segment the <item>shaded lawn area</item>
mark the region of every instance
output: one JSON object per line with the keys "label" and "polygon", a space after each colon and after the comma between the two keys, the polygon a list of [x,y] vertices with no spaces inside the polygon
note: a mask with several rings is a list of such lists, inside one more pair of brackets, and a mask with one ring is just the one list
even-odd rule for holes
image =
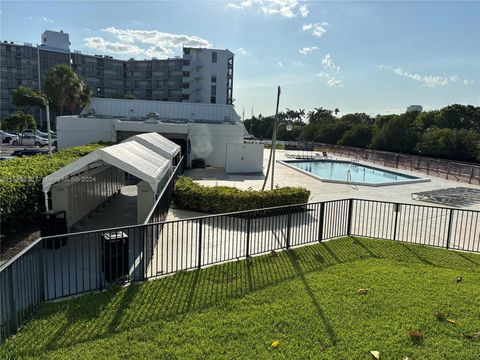
{"label": "shaded lawn area", "polygon": [[[184,272],[171,277],[60,302],[45,304],[17,335],[9,339],[0,349],[0,358],[30,357],[119,359],[130,358],[280,358],[371,359],[370,351],[377,350],[383,359],[408,357],[412,359],[478,359],[480,352],[480,338],[472,339],[465,337],[480,332],[480,255],[463,253],[381,240],[345,238],[280,253],[216,266],[198,271]],[[423,342],[415,345],[408,336],[410,330],[419,330],[423,335]],[[441,311],[456,324],[437,320],[434,314]],[[366,295],[357,294],[359,288],[370,288]],[[270,347],[273,340],[279,340],[278,349]]]}

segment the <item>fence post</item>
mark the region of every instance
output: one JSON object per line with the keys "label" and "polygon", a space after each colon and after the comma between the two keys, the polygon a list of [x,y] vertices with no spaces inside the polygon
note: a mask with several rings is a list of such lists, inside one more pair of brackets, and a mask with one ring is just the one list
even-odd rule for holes
{"label": "fence post", "polygon": [[320,204],[319,225],[318,236],[318,240],[320,243],[323,239],[323,235],[324,217],[324,209],[325,203],[323,202],[321,203]]}
{"label": "fence post", "polygon": [[[105,240],[104,236],[101,236],[101,240],[99,245],[97,262],[98,261],[98,285],[99,290],[103,290],[104,286],[104,267],[106,267],[105,258]],[[135,269],[132,275],[135,276]],[[135,244],[135,238],[133,242]],[[134,263],[135,265],[135,260],[134,259]],[[56,287],[56,284],[53,285]],[[134,246],[135,249],[135,245],[132,246]]]}
{"label": "fence post", "polygon": [[396,240],[397,227],[398,219],[398,215],[400,208],[400,204],[396,203],[394,205],[395,218],[394,227],[393,236],[393,240]]}
{"label": "fence post", "polygon": [[251,217],[247,218],[247,229],[246,246],[246,258],[249,258],[250,254],[250,245],[251,227]]}
{"label": "fence post", "polygon": [[38,251],[39,261],[39,274],[40,300],[43,301],[46,299],[45,292],[45,278],[44,259],[44,255],[43,244],[44,240],[42,240],[37,245],[39,249]]}
{"label": "fence post", "polygon": [[351,234],[352,221],[353,203],[353,199],[349,199],[348,202],[349,202],[348,207],[348,218],[347,231],[347,235],[350,236]]}
{"label": "fence post", "polygon": [[449,249],[450,247],[451,233],[452,229],[453,217],[453,211],[455,210],[450,209],[449,214],[449,221],[448,225],[447,236],[446,249]]}
{"label": "fence post", "polygon": [[287,232],[286,243],[286,247],[287,251],[290,247],[291,233],[292,212],[292,208],[290,207],[288,208],[287,225]]}
{"label": "fence post", "polygon": [[198,255],[197,259],[198,263],[197,264],[197,268],[199,269],[201,268],[202,258],[202,248],[203,224],[203,218],[200,218],[199,221],[199,227],[198,246]]}
{"label": "fence post", "polygon": [[15,290],[13,278],[13,268],[15,264],[11,264],[9,268],[8,275],[9,289],[10,287],[9,298],[11,314],[11,321],[10,325],[11,329],[11,333],[16,333],[18,326],[17,310],[16,303]]}

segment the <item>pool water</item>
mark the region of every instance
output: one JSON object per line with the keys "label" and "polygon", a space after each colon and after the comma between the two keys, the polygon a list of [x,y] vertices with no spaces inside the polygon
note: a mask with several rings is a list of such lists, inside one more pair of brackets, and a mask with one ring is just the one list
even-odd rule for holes
{"label": "pool water", "polygon": [[417,177],[404,174],[398,172],[390,171],[356,163],[346,161],[328,160],[292,160],[282,161],[286,165],[311,174],[323,180],[328,181],[357,184],[376,185],[386,185],[394,183],[407,183],[423,181],[428,181],[428,179],[424,179]]}

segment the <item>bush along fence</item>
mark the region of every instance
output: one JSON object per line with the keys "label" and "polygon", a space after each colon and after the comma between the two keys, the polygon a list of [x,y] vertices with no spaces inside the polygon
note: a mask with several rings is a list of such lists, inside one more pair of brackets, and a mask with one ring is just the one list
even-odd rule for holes
{"label": "bush along fence", "polygon": [[316,144],[316,148],[331,153],[352,158],[356,160],[359,159],[390,167],[408,169],[406,170],[419,171],[431,175],[468,183],[476,183],[480,184],[480,165],[472,163],[458,162],[449,160],[397,153],[362,148],[358,148],[328,144]]}
{"label": "bush along fence", "polygon": [[345,236],[371,237],[476,252],[480,252],[480,211],[355,199],[340,200],[302,204],[198,217],[174,221],[148,222],[142,225],[67,234],[38,239],[16,256],[0,267],[0,341],[14,332],[44,300],[50,300],[103,289],[114,284],[132,281],[138,281],[223,262],[302,245],[314,243]]}
{"label": "bush along fence", "polygon": [[310,191],[301,187],[284,187],[267,191],[243,190],[234,187],[220,186],[203,186],[195,182],[190,177],[180,177],[175,186],[174,203],[180,208],[199,212],[215,214],[258,209],[263,208],[307,203],[310,196]]}
{"label": "bush along fence", "polygon": [[8,235],[13,232],[37,221],[37,217],[40,212],[44,210],[44,197],[41,185],[43,177],[55,171],[73,161],[103,146],[102,144],[91,144],[62,150],[52,155],[38,155],[30,157],[24,157],[0,162],[0,213],[2,234]]}

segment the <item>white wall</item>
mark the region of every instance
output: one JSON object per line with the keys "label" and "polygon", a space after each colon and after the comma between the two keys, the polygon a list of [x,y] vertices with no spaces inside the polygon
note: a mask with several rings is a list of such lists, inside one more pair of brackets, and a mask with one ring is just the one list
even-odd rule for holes
{"label": "white wall", "polygon": [[58,50],[65,52],[69,52],[70,50],[69,34],[62,31],[57,31],[45,30],[42,34],[41,39],[41,43],[45,49]]}
{"label": "white wall", "polygon": [[64,148],[102,141],[115,141],[115,131],[112,123],[112,119],[88,118],[80,118],[76,116],[59,116],[57,119],[57,135],[58,149],[62,149]]}
{"label": "white wall", "polygon": [[227,144],[227,148],[225,172],[228,173],[254,173],[263,172],[263,160],[264,148],[263,144]]}
{"label": "white wall", "polygon": [[225,167],[226,159],[227,144],[234,143],[243,144],[244,134],[244,128],[243,124],[221,124],[188,124],[189,134],[189,138],[191,146],[190,160],[198,158],[204,159],[207,165],[215,167]]}
{"label": "white wall", "polygon": [[[233,105],[201,103],[195,103],[164,101],[138,100],[99,98],[92,98],[89,104],[83,110],[81,114],[88,115],[91,110],[95,111],[96,116],[102,116],[114,118],[118,118],[122,117],[127,118],[145,118],[149,112],[157,112],[161,118],[183,120],[189,122],[194,122],[198,120],[208,120],[223,123],[226,117],[232,122],[237,122],[241,120],[238,114],[237,114]],[[211,94],[209,89],[208,95]],[[208,81],[211,80],[209,76]]]}
{"label": "white wall", "polygon": [[[201,65],[197,67],[193,66],[189,67],[190,73],[188,80],[191,84],[190,88],[192,89],[194,84],[196,83],[200,85],[200,89],[196,94],[198,96],[191,96],[191,101],[199,101],[206,104],[210,103],[211,97],[211,75],[216,75],[216,104],[226,104],[227,90],[227,62],[229,58],[233,58],[234,54],[228,50],[211,49],[201,48],[190,48],[190,57],[188,57],[192,62],[192,64]],[[212,64],[212,53],[217,52],[217,62]],[[194,80],[195,72],[200,72],[201,78]]]}

